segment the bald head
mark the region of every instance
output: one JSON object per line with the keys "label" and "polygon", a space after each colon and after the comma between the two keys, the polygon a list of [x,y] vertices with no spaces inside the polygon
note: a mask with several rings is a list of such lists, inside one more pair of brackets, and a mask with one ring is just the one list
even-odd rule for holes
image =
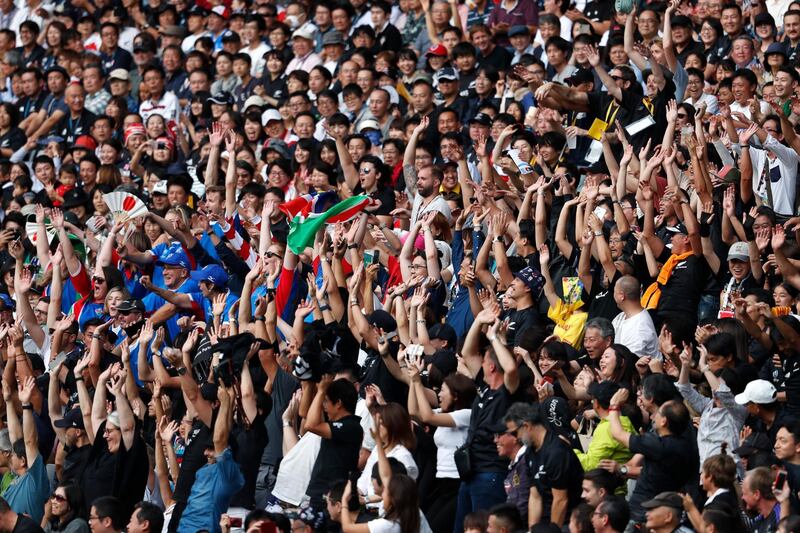
{"label": "bald head", "polygon": [[640,292],[641,288],[638,280],[632,276],[627,275],[621,277],[617,282],[616,286],[626,300],[634,300],[638,301],[640,297]]}

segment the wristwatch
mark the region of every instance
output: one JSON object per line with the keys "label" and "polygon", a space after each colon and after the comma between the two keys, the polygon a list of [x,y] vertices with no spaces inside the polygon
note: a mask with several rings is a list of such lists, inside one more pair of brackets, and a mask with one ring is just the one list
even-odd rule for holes
{"label": "wristwatch", "polygon": [[628,472],[628,467],[624,465],[622,465],[619,469],[620,474],[623,476],[627,476]]}

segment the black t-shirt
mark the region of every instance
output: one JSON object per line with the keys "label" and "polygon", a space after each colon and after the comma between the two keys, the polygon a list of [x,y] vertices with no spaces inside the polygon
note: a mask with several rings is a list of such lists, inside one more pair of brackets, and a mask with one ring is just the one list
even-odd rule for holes
{"label": "black t-shirt", "polygon": [[354,195],[366,195],[375,200],[379,200],[381,203],[380,207],[373,213],[376,215],[389,215],[395,208],[395,197],[393,189],[389,186],[382,187],[378,186],[374,192],[367,194],[359,183],[355,188],[353,192]]}
{"label": "black t-shirt", "polygon": [[473,402],[467,441],[470,445],[470,454],[474,472],[506,472],[508,461],[498,455],[494,439],[494,433],[490,428],[500,422],[512,403],[512,395],[503,384],[497,389],[491,389],[486,383],[481,383],[478,394]]}
{"label": "black t-shirt", "polygon": [[[696,314],[702,292],[706,284],[710,271],[707,262],[702,256],[691,255],[676,263],[666,284],[662,288],[657,309],[658,316],[684,316],[689,319]],[[670,250],[665,248],[658,260],[663,263],[667,261],[671,254]]]}
{"label": "black t-shirt", "polygon": [[67,144],[73,144],[79,136],[90,133],[90,129],[95,120],[96,116],[88,110],[84,109],[78,118],[71,118],[71,112],[67,111],[65,115],[54,128],[53,132],[64,139]]}
{"label": "black t-shirt", "polygon": [[[596,91],[588,93],[589,111],[593,117],[609,123],[609,128],[613,126],[614,118],[618,119],[622,126],[626,127],[638,121],[647,117],[650,113],[645,105],[645,97],[638,92],[627,90],[622,90],[622,102],[616,102],[613,97],[604,91]],[[630,137],[635,152],[643,148],[657,129],[651,126]],[[619,109],[614,112],[618,105]]]}
{"label": "black t-shirt", "polygon": [[231,431],[234,456],[235,460],[240,466],[245,482],[241,490],[231,498],[230,506],[251,509],[255,508],[255,491],[260,462],[265,447],[269,439],[266,429],[264,415],[257,415],[247,430],[243,425],[237,423]]}
{"label": "black t-shirt", "polygon": [[43,533],[43,529],[32,519],[27,516],[18,513],[17,521],[11,533]]}
{"label": "black t-shirt", "polygon": [[285,75],[280,76],[274,80],[271,79],[271,76],[265,68],[265,70],[261,82],[265,90],[265,94],[279,100],[289,95],[286,82],[287,79]]}
{"label": "black t-shirt", "polygon": [[631,518],[637,521],[644,521],[645,511],[640,505],[663,491],[681,491],[693,474],[697,472],[697,458],[695,448],[689,437],[693,433],[687,432],[681,436],[670,435],[662,437],[654,433],[646,433],[642,435],[631,435],[629,448],[632,453],[644,454],[644,463],[634,491],[630,498]]}
{"label": "black t-shirt", "polygon": [[177,502],[186,503],[188,499],[195,480],[197,471],[208,463],[205,453],[207,447],[213,446],[213,431],[197,418],[194,423],[186,441],[184,452],[182,458],[180,474],[176,483],[174,490],[173,497]]}
{"label": "black t-shirt", "polygon": [[[273,407],[266,419],[265,425],[268,435],[282,436],[282,424],[281,417],[289,403],[294,392],[299,386],[298,381],[282,369],[278,367],[272,387],[271,397],[273,402]],[[282,449],[282,438],[278,437],[269,440],[262,455],[261,464],[268,465],[277,466],[283,456]]]}
{"label": "black t-shirt", "polygon": [[619,271],[616,271],[613,278],[606,288],[602,283],[605,271],[599,264],[594,272],[593,277],[592,287],[588,297],[589,306],[588,309],[588,318],[600,317],[612,320],[618,315],[620,311],[613,297],[614,289],[615,285],[622,275]]}
{"label": "black t-shirt", "polygon": [[79,482],[88,461],[92,449],[91,445],[87,444],[79,448],[75,447],[69,448],[65,446],[66,453],[62,470],[61,483],[75,483]]}
{"label": "black t-shirt", "polygon": [[589,2],[584,9],[584,15],[590,20],[598,22],[611,20],[614,12],[613,9],[615,3],[607,0],[600,0],[598,1]]}
{"label": "black t-shirt", "polygon": [[509,327],[507,333],[507,344],[512,347],[517,345],[516,339],[521,338],[522,334],[528,329],[541,323],[538,310],[533,306],[520,310],[513,310],[508,313],[509,323]]}
{"label": "black t-shirt", "polygon": [[[381,390],[383,395],[387,402],[396,402],[402,404],[407,401],[408,393],[408,386],[394,378],[391,374],[379,353],[372,348],[366,347],[367,357],[362,366],[362,376],[360,382],[361,391],[364,391],[366,386],[370,384],[376,384]],[[389,342],[391,356],[396,358],[399,348],[398,343]]]}
{"label": "black t-shirt", "polygon": [[499,68],[506,65],[510,65],[511,60],[513,59],[513,55],[505,47],[499,46],[495,46],[487,56],[483,56],[481,52],[478,53],[478,64],[482,66],[490,65]]}
{"label": "black t-shirt", "polygon": [[541,522],[546,523],[551,522],[551,511],[553,498],[552,489],[568,490],[568,513],[581,501],[583,469],[577,457],[569,445],[565,442],[553,431],[548,431],[544,439],[542,446],[538,451],[534,451],[532,447],[527,450],[525,458],[532,486],[536,487],[542,498],[542,511]]}
{"label": "black t-shirt", "polygon": [[0,148],[11,148],[14,152],[24,145],[27,140],[24,132],[19,127],[12,127],[8,132],[0,137]]}
{"label": "black t-shirt", "polygon": [[[104,434],[106,424],[105,420],[96,430],[96,434],[84,472],[82,485],[85,501],[91,502],[100,497],[112,495],[118,498],[122,505],[121,516],[130,516],[136,503],[141,502],[149,473],[149,462],[145,443],[141,435],[141,424],[137,419],[133,444],[127,450],[121,440],[119,450],[112,454],[109,450]],[[183,468],[179,477],[183,476]]]}
{"label": "black t-shirt", "polygon": [[350,473],[356,471],[358,467],[358,458],[363,438],[363,430],[360,423],[360,417],[355,415],[348,415],[334,422],[329,422],[331,433],[331,439],[322,439],[318,455],[313,468],[307,494],[313,502],[320,502],[322,497],[334,482],[346,479]]}

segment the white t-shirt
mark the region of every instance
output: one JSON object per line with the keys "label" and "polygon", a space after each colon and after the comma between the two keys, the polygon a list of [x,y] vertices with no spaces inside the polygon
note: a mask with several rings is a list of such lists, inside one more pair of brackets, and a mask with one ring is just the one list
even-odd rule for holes
{"label": "white t-shirt", "polygon": [[272,494],[277,498],[292,505],[299,506],[305,496],[312,472],[321,444],[321,437],[311,432],[306,432],[284,457],[280,465]]}
{"label": "white t-shirt", "polygon": [[424,209],[420,209],[424,200],[421,195],[417,194],[414,198],[410,223],[412,228],[416,223],[420,215],[429,211],[440,212],[450,221],[451,219],[451,211],[449,205],[442,195],[440,194],[429,203]]}
{"label": "white t-shirt", "polygon": [[361,425],[364,435],[362,442],[362,448],[372,451],[376,445],[371,435],[372,423],[372,416],[369,411],[366,402],[363,398],[359,398],[356,407],[355,414],[361,418]]}
{"label": "white t-shirt", "polygon": [[[455,427],[438,427],[435,432],[433,437],[437,448],[437,478],[452,478],[457,479],[460,477],[457,470],[454,459],[454,453],[457,448],[464,444],[467,438],[471,414],[471,409],[462,409],[448,413],[453,419],[456,425]],[[440,408],[435,411],[440,413]]]}
{"label": "white t-shirt", "polygon": [[[360,493],[370,496],[375,496],[372,481],[372,470],[378,459],[377,448],[374,447],[366,463],[363,471],[357,482],[357,487]],[[415,480],[417,479],[419,471],[415,461],[410,451],[402,445],[396,445],[394,448],[386,453],[388,459],[393,457],[405,466],[408,476]]]}
{"label": "white t-shirt", "polygon": [[[379,519],[372,520],[367,523],[370,533],[401,533],[401,528],[399,523],[382,518],[377,518]],[[433,533],[424,515],[420,511],[420,533]]]}
{"label": "white t-shirt", "polygon": [[173,92],[167,90],[159,101],[148,99],[141,103],[139,113],[146,125],[148,118],[154,114],[160,114],[167,123],[171,120],[177,121],[180,108],[178,100]]}
{"label": "white t-shirt", "polygon": [[633,353],[640,357],[647,356],[654,356],[659,353],[658,336],[651,317],[647,310],[642,310],[641,312],[629,318],[626,317],[625,313],[620,313],[613,319],[613,324],[615,331],[615,342],[624,345]]}

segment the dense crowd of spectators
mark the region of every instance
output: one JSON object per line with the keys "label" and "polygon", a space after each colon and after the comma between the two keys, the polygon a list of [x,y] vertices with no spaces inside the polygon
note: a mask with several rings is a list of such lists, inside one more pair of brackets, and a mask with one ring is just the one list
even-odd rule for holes
{"label": "dense crowd of spectators", "polygon": [[800,154],[800,0],[573,0],[0,0],[0,498],[0,533],[176,532],[535,533],[800,533],[800,204],[796,186]]}

